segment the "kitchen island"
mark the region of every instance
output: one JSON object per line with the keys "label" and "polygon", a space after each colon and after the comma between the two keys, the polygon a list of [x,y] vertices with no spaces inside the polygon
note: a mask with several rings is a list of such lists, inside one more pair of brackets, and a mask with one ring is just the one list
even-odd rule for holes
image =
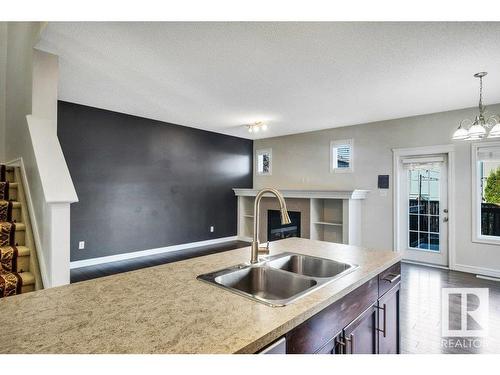
{"label": "kitchen island", "polygon": [[[255,353],[285,336],[290,343],[289,352],[315,352],[328,346],[328,352],[335,352],[334,346],[330,347],[331,338],[324,334],[334,330],[338,333],[335,325],[324,330],[324,322],[335,313],[366,313],[364,302],[375,311],[384,307],[377,305],[384,271],[399,269],[400,255],[392,251],[377,251],[354,246],[296,238],[291,238],[270,243],[271,255],[283,252],[295,252],[359,265],[354,271],[283,307],[270,307],[195,279],[199,275],[249,261],[250,253],[249,247],[101,278],[7,298],[0,300],[0,311],[5,315],[13,318],[11,323],[5,325],[1,337],[9,342],[0,349],[7,353]],[[334,343],[347,344],[336,339]],[[314,335],[315,339],[306,341]]]}

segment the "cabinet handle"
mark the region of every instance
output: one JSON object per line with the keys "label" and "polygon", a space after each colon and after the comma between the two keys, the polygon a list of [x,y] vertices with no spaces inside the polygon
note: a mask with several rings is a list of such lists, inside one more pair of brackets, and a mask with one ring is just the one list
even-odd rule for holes
{"label": "cabinet handle", "polygon": [[384,339],[386,336],[386,325],[387,321],[386,310],[386,304],[383,304],[383,307],[376,306],[376,307],[379,311],[382,310],[383,310],[383,329],[377,328],[378,333],[379,332],[382,332]]}
{"label": "cabinet handle", "polygon": [[[346,345],[345,343],[346,353],[349,354],[353,354],[354,346],[354,337],[351,333],[349,336],[350,337],[345,337]],[[350,347],[350,352],[347,352],[347,343],[349,343]]]}
{"label": "cabinet handle", "polygon": [[340,352],[341,354],[345,354],[345,344],[342,340],[341,337],[339,337],[335,339],[337,345],[338,344],[340,347]]}
{"label": "cabinet handle", "polygon": [[399,274],[390,273],[385,276],[384,276],[383,280],[392,283],[390,284],[397,282],[401,277],[401,275]]}

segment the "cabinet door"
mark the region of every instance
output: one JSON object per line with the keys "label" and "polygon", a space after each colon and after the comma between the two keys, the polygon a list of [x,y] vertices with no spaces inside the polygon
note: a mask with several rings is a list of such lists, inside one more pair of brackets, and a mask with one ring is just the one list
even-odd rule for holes
{"label": "cabinet door", "polygon": [[377,318],[376,307],[374,304],[364,312],[343,330],[342,341],[343,353],[348,354],[377,354]]}
{"label": "cabinet door", "polygon": [[400,354],[400,320],[399,309],[400,289],[400,285],[399,283],[380,298],[378,302],[378,336],[379,354]]}
{"label": "cabinet door", "polygon": [[342,354],[343,352],[343,346],[342,348],[343,342],[343,334],[342,332],[332,339],[324,346],[315,353],[316,354]]}

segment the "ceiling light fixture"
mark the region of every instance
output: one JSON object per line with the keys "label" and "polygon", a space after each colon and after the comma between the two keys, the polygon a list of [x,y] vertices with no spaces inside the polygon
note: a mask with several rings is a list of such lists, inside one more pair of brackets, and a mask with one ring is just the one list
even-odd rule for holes
{"label": "ceiling light fixture", "polygon": [[[481,72],[474,74],[474,77],[479,78],[480,82],[479,109],[479,115],[475,117],[474,121],[469,119],[465,119],[460,122],[459,126],[455,131],[452,137],[453,140],[480,140],[486,138],[495,138],[500,137],[500,116],[496,115],[487,116],[482,101],[482,78],[487,75],[487,72]],[[470,125],[468,129],[465,126]]]}
{"label": "ceiling light fixture", "polygon": [[250,133],[254,132],[258,132],[261,130],[266,131],[268,128],[267,124],[264,123],[260,121],[252,124],[245,125]]}

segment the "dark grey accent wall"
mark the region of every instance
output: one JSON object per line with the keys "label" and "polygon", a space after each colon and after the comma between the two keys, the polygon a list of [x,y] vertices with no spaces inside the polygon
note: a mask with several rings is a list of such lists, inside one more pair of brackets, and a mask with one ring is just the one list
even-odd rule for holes
{"label": "dark grey accent wall", "polygon": [[[232,187],[252,187],[252,167],[253,141],[95,108],[59,101],[58,106],[58,136],[80,201],[71,206],[71,260],[74,261],[235,235],[237,230],[237,202]],[[78,243],[81,239],[86,242],[86,250],[78,250]],[[211,224],[216,228],[214,234],[209,231]]]}

